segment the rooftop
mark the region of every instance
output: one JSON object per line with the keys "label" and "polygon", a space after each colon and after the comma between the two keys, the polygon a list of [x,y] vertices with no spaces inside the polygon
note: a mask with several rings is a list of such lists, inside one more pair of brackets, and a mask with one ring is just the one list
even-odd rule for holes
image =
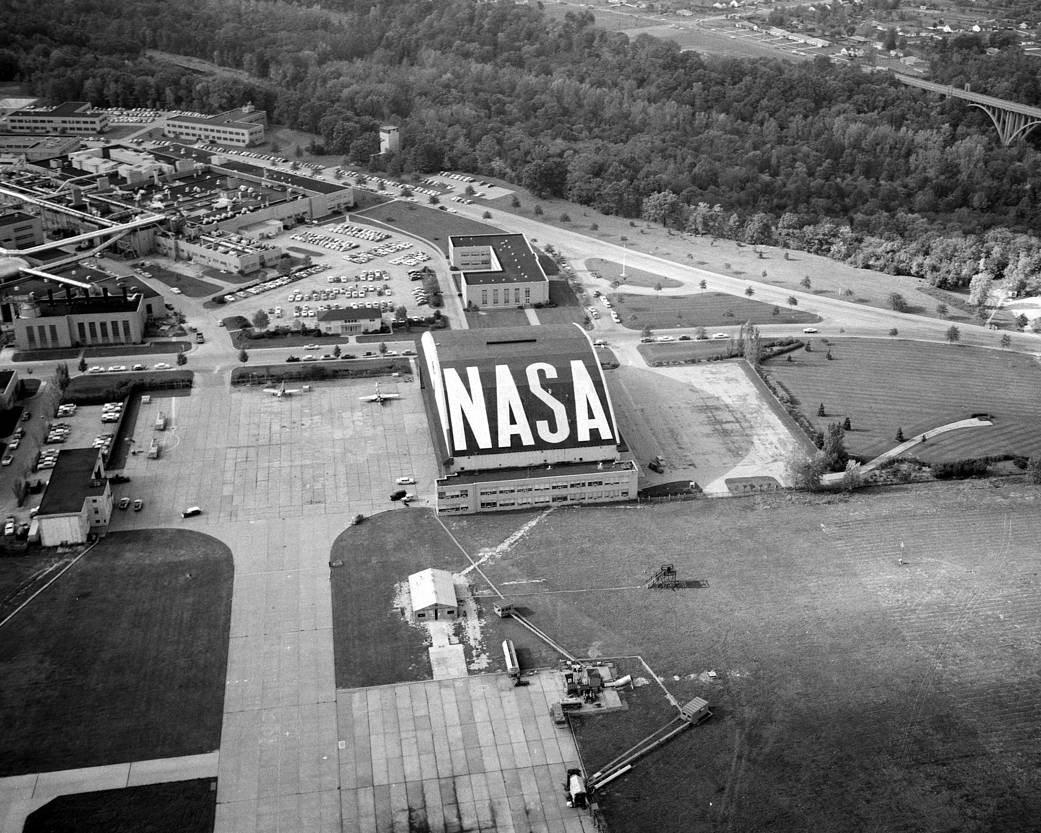
{"label": "rooftop", "polygon": [[572,325],[545,325],[537,327],[526,326],[457,330],[441,330],[431,334],[441,365],[481,363],[498,360],[504,357],[530,358],[552,363],[553,357],[582,358],[596,363],[589,342],[584,332],[579,327]]}
{"label": "rooftop", "polygon": [[557,478],[555,477],[603,474],[631,470],[636,464],[630,459],[620,459],[616,461],[560,463],[549,466],[544,465],[483,470],[468,470],[449,476],[441,475],[438,480],[438,486],[448,486],[455,484]]}
{"label": "rooftop", "polygon": [[548,280],[528,242],[523,234],[489,234],[479,235],[451,236],[450,242],[453,248],[480,247],[491,247],[494,251],[501,269],[494,271],[463,271],[463,277],[468,285],[497,284],[525,282],[540,282]]}
{"label": "rooftop", "polygon": [[18,111],[12,115],[47,115],[55,117],[61,117],[77,115],[102,115],[102,110],[95,111],[88,102],[65,102],[52,107],[31,107]]}
{"label": "rooftop", "polygon": [[93,448],[69,448],[61,451],[41,500],[38,514],[42,516],[73,513],[77,513],[82,509],[84,501],[89,497],[103,494],[108,482],[104,480],[91,480],[100,463],[101,451]]}
{"label": "rooftop", "polygon": [[82,315],[117,312],[131,312],[138,309],[140,302],[140,297],[136,294],[127,299],[120,295],[64,298],[56,298],[52,301],[46,298],[38,299],[41,316],[50,317],[72,315]]}
{"label": "rooftop", "polygon": [[367,307],[360,307],[356,308],[350,307],[349,308],[335,309],[322,311],[317,314],[317,321],[370,320],[375,320],[383,318],[380,310]]}
{"label": "rooftop", "polygon": [[0,213],[0,225],[5,225],[34,219],[34,216],[21,211],[9,211],[11,212]]}
{"label": "rooftop", "polygon": [[436,605],[456,607],[458,603],[454,583],[453,574],[446,570],[431,568],[412,574],[408,578],[413,611],[428,609]]}
{"label": "rooftop", "polygon": [[0,391],[6,390],[6,389],[15,373],[13,370],[2,370],[0,373]]}

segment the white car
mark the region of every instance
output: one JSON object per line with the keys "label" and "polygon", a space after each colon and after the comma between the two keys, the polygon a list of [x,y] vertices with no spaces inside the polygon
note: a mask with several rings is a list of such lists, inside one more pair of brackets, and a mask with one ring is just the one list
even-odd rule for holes
{"label": "white car", "polygon": [[674,337],[666,335],[667,336],[659,336],[657,339],[658,342],[670,342],[675,341]]}
{"label": "white car", "polygon": [[154,369],[168,369],[172,366],[170,364],[163,362],[159,362],[154,365]]}
{"label": "white car", "polygon": [[170,290],[173,294],[179,295],[182,294],[182,290],[176,287],[171,287]]}
{"label": "white car", "polygon": [[412,477],[399,477],[394,481],[398,485],[408,485],[415,484],[416,480]]}
{"label": "white car", "polygon": [[713,334],[712,338],[717,340],[722,339],[726,339],[730,337],[727,333],[721,332]]}
{"label": "white car", "polygon": [[807,327],[803,329],[803,333],[810,334],[814,334],[819,332],[818,328],[811,327]]}

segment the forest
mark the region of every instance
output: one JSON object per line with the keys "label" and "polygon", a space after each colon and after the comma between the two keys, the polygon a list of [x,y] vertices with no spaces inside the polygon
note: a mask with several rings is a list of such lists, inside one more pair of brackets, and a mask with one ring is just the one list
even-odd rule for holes
{"label": "forest", "polygon": [[[401,126],[403,151],[381,158],[382,169],[394,176],[451,168],[518,182],[539,198],[562,197],[607,213],[659,222],[689,231],[808,250],[884,271],[921,276],[941,287],[964,287],[981,272],[1029,293],[1041,289],[1041,242],[1032,235],[1041,220],[1041,160],[1036,139],[1003,148],[983,112],[906,87],[886,76],[819,60],[807,63],[706,57],[657,39],[597,29],[588,11],[550,20],[537,5],[461,0],[326,0],[321,7],[251,0],[11,0],[0,39],[0,80],[21,81],[49,101],[86,100],[98,106],[147,106],[215,112],[250,101],[267,110],[272,121],[321,135],[321,150],[361,165],[377,150],[377,127],[387,121]],[[984,39],[963,37],[938,44],[932,64],[935,78],[1029,103],[1041,100],[1041,65],[1012,46],[988,50]],[[247,73],[243,78],[203,75],[149,57],[148,49],[187,55]]]}

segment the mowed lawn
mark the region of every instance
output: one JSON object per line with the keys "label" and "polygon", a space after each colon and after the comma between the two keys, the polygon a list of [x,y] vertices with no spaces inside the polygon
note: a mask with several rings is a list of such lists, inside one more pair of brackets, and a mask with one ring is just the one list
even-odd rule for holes
{"label": "mowed lawn", "polygon": [[394,509],[369,518],[359,525],[347,529],[335,540],[329,559],[330,563],[342,562],[342,566],[331,568],[335,677],[337,688],[356,688],[406,681],[432,679],[432,674],[425,643],[426,630],[412,626],[404,619],[395,603],[395,584],[407,581],[409,574],[431,567],[459,571],[468,563],[437,522],[432,512],[417,508],[405,508],[390,502]]}
{"label": "mowed lawn", "polygon": [[[870,459],[895,445],[898,427],[908,439],[934,428],[981,413],[992,414],[994,426],[955,431],[914,447],[909,453],[928,462],[991,455],[1009,454],[1029,456],[1041,451],[1041,367],[1033,357],[1023,354],[962,346],[890,340],[831,340],[832,361],[826,358],[827,347],[818,339],[813,341],[813,352],[796,351],[790,364],[782,357],[765,362],[764,370],[799,400],[802,412],[819,428],[849,416],[853,430],[846,433],[846,447],[852,454]],[[824,404],[826,417],[817,417],[819,405]]]}
{"label": "mowed lawn", "polygon": [[350,214],[353,219],[363,222],[367,220],[375,221],[376,227],[390,231],[398,229],[431,242],[447,254],[449,236],[504,233],[500,228],[441,210],[399,200]]}
{"label": "mowed lawn", "polygon": [[212,779],[196,779],[185,781],[164,783],[59,796],[28,816],[23,833],[212,833],[215,819],[216,781]]}
{"label": "mowed lawn", "polygon": [[[482,569],[495,584],[521,592],[532,621],[580,657],[643,657],[650,667],[627,668],[641,684],[628,714],[597,716],[578,732],[585,763],[591,772],[668,720],[654,676],[682,703],[698,695],[709,700],[715,716],[647,757],[598,796],[614,833],[687,833],[692,830],[790,831],[1018,831],[1035,829],[1041,808],[1041,757],[1038,752],[1041,693],[1036,676],[1036,645],[1041,636],[1036,551],[1041,525],[1031,494],[964,483],[819,499],[779,496],[634,507],[557,509]],[[520,524],[506,515],[448,520],[452,532],[472,554],[501,540]],[[638,587],[660,563],[673,563],[681,580],[701,583],[700,589],[655,592]]]}
{"label": "mowed lawn", "polygon": [[233,568],[231,552],[218,541],[201,533],[172,530],[146,530],[111,534],[0,630],[0,776],[210,752],[219,747],[230,622]]}
{"label": "mowed lawn", "polygon": [[656,329],[662,328],[736,326],[748,321],[759,324],[817,323],[820,317],[786,306],[775,306],[744,297],[712,292],[678,296],[665,295],[657,296],[619,292],[609,295],[625,327],[640,330],[646,326]]}
{"label": "mowed lawn", "polygon": [[652,288],[659,285],[663,288],[677,288],[683,286],[682,282],[629,266],[624,267],[625,275],[623,280],[623,264],[618,262],[601,258],[590,258],[585,261],[584,265],[587,270],[598,272],[601,278],[610,282],[617,280],[633,286]]}
{"label": "mowed lawn", "polygon": [[[183,294],[193,298],[204,297],[214,294],[221,289],[220,285],[208,282],[187,274],[167,269],[157,265],[145,266],[142,270],[152,278],[161,282],[170,287],[179,289]],[[224,274],[220,278],[228,278]]]}

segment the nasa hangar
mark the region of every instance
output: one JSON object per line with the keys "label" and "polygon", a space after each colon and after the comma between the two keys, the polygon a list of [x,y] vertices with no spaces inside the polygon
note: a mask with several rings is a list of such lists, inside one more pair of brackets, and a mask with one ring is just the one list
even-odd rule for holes
{"label": "nasa hangar", "polygon": [[434,444],[438,455],[437,512],[463,514],[565,504],[602,503],[636,498],[638,467],[630,455],[623,451],[613,408],[601,368],[589,338],[579,326],[562,325],[426,332],[421,338],[418,364]]}

